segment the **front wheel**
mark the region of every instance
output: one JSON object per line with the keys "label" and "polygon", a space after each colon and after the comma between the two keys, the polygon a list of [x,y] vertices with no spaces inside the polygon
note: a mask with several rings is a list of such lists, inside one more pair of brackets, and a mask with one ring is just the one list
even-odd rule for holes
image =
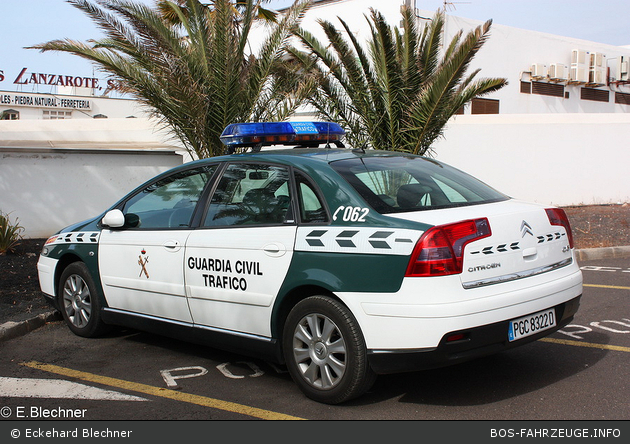
{"label": "front wheel", "polygon": [[337,404],[360,396],[372,386],[376,376],[369,366],[364,339],[358,324],[351,312],[342,304],[333,298],[324,296],[312,296],[298,303],[289,314],[285,324],[283,338],[283,350],[288,369],[293,379],[307,397],[320,402],[330,404]]}
{"label": "front wheel", "polygon": [[102,322],[100,311],[101,307],[95,285],[87,267],[84,263],[80,262],[71,263],[63,272],[59,284],[58,298],[63,317],[69,327],[75,334],[85,337],[95,337],[104,333],[109,327]]}

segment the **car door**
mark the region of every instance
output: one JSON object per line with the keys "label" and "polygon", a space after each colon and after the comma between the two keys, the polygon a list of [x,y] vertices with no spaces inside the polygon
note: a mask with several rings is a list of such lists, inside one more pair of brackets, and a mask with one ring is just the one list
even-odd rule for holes
{"label": "car door", "polygon": [[186,241],[191,232],[190,224],[199,199],[216,166],[208,166],[177,172],[154,182],[134,194],[120,206],[125,218],[125,226],[120,229],[103,228],[99,245],[99,268],[105,297],[110,308],[186,322],[192,321],[186,297],[184,283],[184,255]]}
{"label": "car door", "polygon": [[201,227],[190,234],[187,241],[185,275],[189,303],[194,323],[214,328],[270,337],[270,319],[273,302],[283,282],[292,258],[297,227],[295,222],[289,167],[265,164],[234,163],[227,166],[211,198]]}

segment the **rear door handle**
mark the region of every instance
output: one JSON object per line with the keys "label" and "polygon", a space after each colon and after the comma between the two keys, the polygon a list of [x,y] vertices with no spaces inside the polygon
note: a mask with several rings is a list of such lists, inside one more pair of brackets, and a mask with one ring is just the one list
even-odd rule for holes
{"label": "rear door handle", "polygon": [[279,257],[283,256],[286,252],[286,248],[284,245],[276,243],[272,243],[268,244],[263,247],[263,251],[269,256],[274,257]]}

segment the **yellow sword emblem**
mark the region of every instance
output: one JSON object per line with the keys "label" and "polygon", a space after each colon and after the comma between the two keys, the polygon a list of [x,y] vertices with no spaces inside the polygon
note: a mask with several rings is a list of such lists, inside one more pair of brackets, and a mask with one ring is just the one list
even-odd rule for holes
{"label": "yellow sword emblem", "polygon": [[141,267],[141,270],[139,276],[140,278],[144,272],[147,279],[150,277],[146,268],[146,264],[147,264],[149,260],[148,256],[145,258],[143,258],[140,254],[139,258],[138,263]]}

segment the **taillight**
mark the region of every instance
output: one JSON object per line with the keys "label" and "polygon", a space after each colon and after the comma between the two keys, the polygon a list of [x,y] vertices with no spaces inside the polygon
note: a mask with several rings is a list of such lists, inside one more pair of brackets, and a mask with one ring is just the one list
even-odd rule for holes
{"label": "taillight", "polygon": [[563,226],[565,229],[571,250],[574,246],[572,231],[570,225],[569,220],[564,210],[559,208],[545,209],[551,225]]}
{"label": "taillight", "polygon": [[490,236],[491,232],[489,222],[485,217],[480,219],[469,220],[433,227],[425,232],[418,241],[412,254],[406,273],[406,277],[420,277],[458,274],[462,272],[464,247],[470,242]]}

